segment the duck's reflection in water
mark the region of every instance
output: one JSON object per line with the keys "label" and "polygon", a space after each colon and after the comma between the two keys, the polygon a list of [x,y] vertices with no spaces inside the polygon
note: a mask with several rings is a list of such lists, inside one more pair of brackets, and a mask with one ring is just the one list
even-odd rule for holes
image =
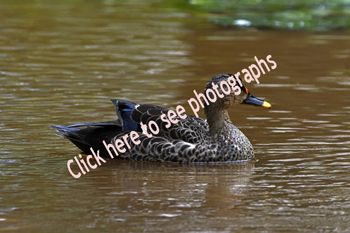
{"label": "duck's reflection in water", "polygon": [[[116,219],[128,219],[136,217],[165,216],[165,215],[180,216],[190,218],[189,211],[195,212],[198,216],[212,214],[225,216],[226,210],[232,210],[239,205],[245,205],[243,200],[247,197],[246,191],[250,181],[255,163],[253,162],[245,162],[225,164],[187,164],[136,162],[119,160],[108,160],[106,164],[95,170],[97,174],[90,173],[88,180],[95,183],[96,187],[97,196],[104,198],[110,208],[103,210],[107,218]],[[238,209],[233,212],[241,210]]]}

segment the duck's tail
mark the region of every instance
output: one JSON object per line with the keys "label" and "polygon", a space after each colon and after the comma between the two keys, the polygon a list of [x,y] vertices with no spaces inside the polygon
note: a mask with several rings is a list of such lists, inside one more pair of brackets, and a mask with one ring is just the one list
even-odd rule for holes
{"label": "duck's tail", "polygon": [[90,123],[84,123],[67,126],[57,125],[51,125],[55,130],[61,134],[58,135],[68,139],[79,148],[81,149],[84,154],[89,154],[91,153],[90,149],[92,146],[94,150],[100,150],[100,157],[110,157],[104,147],[103,141],[109,144],[115,136],[125,133],[129,131],[135,131],[142,132],[141,128],[139,123],[133,121],[131,118],[133,110],[139,105],[130,101],[115,99],[111,99],[115,107],[116,113],[119,119],[113,121]]}
{"label": "duck's tail", "polygon": [[[80,149],[81,149],[84,154],[91,154],[90,148],[93,147],[95,151],[100,149],[100,153],[105,151],[103,141],[109,144],[113,137],[119,134],[123,133],[121,124],[119,120],[115,120],[115,121],[88,123],[77,124],[68,126],[56,125],[51,125],[55,130],[61,134],[58,135],[68,139]],[[109,157],[103,153],[102,153],[100,157]]]}

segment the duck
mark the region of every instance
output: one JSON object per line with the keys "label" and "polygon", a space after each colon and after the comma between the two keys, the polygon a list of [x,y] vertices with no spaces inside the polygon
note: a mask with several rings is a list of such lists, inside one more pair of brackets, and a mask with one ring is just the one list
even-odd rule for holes
{"label": "duck", "polygon": [[[83,123],[76,124],[68,126],[58,125],[51,125],[62,137],[68,139],[81,150],[81,153],[88,155],[92,148],[99,151],[99,155],[103,158],[112,158],[111,154],[105,144],[110,144],[115,145],[123,139],[127,143],[132,146],[123,152],[113,157],[120,159],[138,161],[161,162],[192,163],[204,163],[250,161],[255,160],[254,150],[252,145],[248,138],[235,126],[231,122],[228,112],[230,107],[242,104],[246,104],[270,108],[271,104],[266,101],[254,97],[248,90],[245,83],[240,78],[230,74],[219,74],[212,78],[205,87],[204,92],[214,85],[233,77],[237,79],[234,87],[240,89],[240,91],[233,91],[234,88],[227,94],[221,91],[223,97],[218,99],[213,103],[205,104],[204,109],[206,119],[195,116],[189,115],[184,119],[176,115],[177,124],[166,125],[161,116],[167,115],[171,109],[149,104],[139,104],[126,100],[116,99],[112,99],[118,119],[112,121]],[[159,127],[158,134],[151,137],[141,127],[141,123],[146,125],[151,121],[156,122]],[[138,137],[138,144],[131,140],[131,137],[124,137],[131,132],[135,132],[133,135]]]}

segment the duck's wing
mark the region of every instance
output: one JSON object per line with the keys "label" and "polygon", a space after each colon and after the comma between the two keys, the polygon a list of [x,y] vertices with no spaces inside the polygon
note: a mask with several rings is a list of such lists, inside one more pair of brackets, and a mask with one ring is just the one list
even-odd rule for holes
{"label": "duck's wing", "polygon": [[[169,121],[167,114],[171,110],[157,106],[146,104],[139,105],[129,101],[121,100],[112,100],[114,105],[119,119],[114,121],[86,123],[77,124],[68,126],[55,125],[51,126],[56,129],[63,137],[68,139],[86,154],[91,154],[91,146],[95,151],[99,150],[101,157],[110,158],[110,155],[102,141],[115,145],[115,140],[120,139],[124,140],[124,136],[134,130],[139,136],[140,144],[136,145],[131,141],[130,136],[126,139],[131,147],[124,153],[118,155],[117,157],[130,160],[147,161],[156,161],[191,162],[203,162],[208,160],[207,156],[210,150],[205,142],[207,132],[209,128],[207,122],[203,119],[188,115],[184,120],[178,116],[172,118],[173,121],[177,120],[177,124],[170,124],[166,122]],[[151,121],[155,122],[159,129],[159,134],[149,137],[141,130],[141,123],[148,126]],[[150,133],[149,127],[148,132]]]}
{"label": "duck's wing", "polygon": [[[130,119],[139,126],[143,124],[147,126],[148,135],[152,133],[148,127],[152,127],[150,122],[154,121],[158,127],[159,133],[150,137],[147,136],[145,132],[137,131],[139,135],[140,144],[136,145],[131,142],[130,138],[128,139],[131,146],[130,151],[120,155],[120,157],[133,160],[150,161],[164,161],[183,162],[206,161],[205,145],[206,136],[209,129],[207,122],[203,119],[188,115],[184,120],[177,115],[172,117],[172,121],[177,121],[176,125],[169,122],[168,113],[170,110],[158,106],[146,104],[142,104],[140,105],[135,105],[133,110],[129,112]],[[116,105],[116,110],[122,111],[121,104],[121,100],[111,100]],[[111,143],[114,144],[117,139],[119,139],[127,133],[125,132],[112,139]]]}
{"label": "duck's wing", "polygon": [[151,120],[155,122],[159,129],[159,133],[154,136],[165,138],[171,141],[179,139],[191,143],[199,143],[203,138],[209,129],[209,127],[206,120],[194,116],[188,115],[184,120],[177,115],[172,117],[172,121],[177,123],[171,123],[168,117],[168,113],[170,110],[159,106],[148,104],[137,104],[129,101],[117,99],[113,99],[112,101],[115,106],[116,113],[125,132],[130,131],[142,132],[141,123],[147,126],[149,132],[150,132],[149,128]]}

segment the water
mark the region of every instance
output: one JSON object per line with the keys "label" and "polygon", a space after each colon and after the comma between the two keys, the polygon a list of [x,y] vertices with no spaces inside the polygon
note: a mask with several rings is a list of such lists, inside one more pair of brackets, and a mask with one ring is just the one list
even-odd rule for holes
{"label": "water", "polygon": [[[47,1],[2,1],[0,27],[0,131],[0,230],[18,232],[112,232],[290,232],[350,232],[349,127],[350,33],[341,31],[316,33],[243,30],[232,30],[215,26],[189,12],[156,2],[149,3],[102,1],[70,1],[58,3]],[[217,165],[189,165],[146,163],[108,160],[106,164],[75,180],[66,169],[66,162],[78,154],[79,150],[66,140],[57,137],[50,125],[110,120],[116,119],[113,106],[109,99],[118,98],[170,107],[182,104],[191,115],[187,100],[194,96],[193,90],[201,91],[209,79],[219,73],[235,73],[254,63],[254,57],[263,58],[271,54],[278,67],[259,78],[260,84],[249,83],[248,88],[254,96],[264,98],[272,104],[271,110],[249,106],[239,106],[230,110],[231,119],[245,134],[254,146],[258,160],[255,164]]]}

